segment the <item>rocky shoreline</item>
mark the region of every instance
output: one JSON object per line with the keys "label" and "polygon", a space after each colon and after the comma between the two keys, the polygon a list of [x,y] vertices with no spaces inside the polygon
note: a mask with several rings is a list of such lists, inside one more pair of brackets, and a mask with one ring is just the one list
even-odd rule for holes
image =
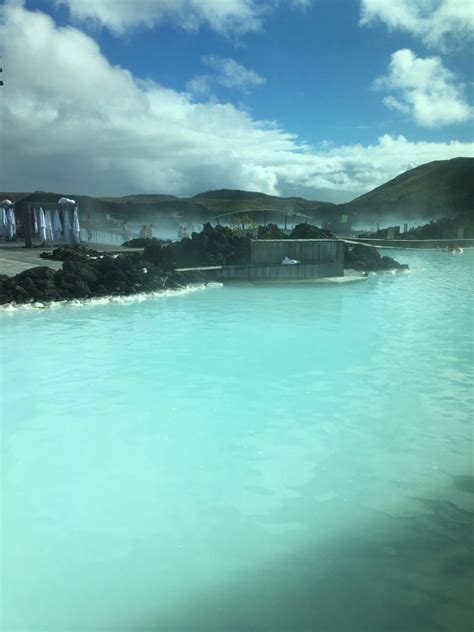
{"label": "rocky shoreline", "polygon": [[394,270],[399,271],[407,270],[410,267],[406,264],[402,264],[390,257],[386,256],[381,256],[378,250],[374,247],[359,244],[352,246],[345,244],[344,253],[345,267],[353,269],[357,271],[366,272],[373,272]]}
{"label": "rocky shoreline", "polygon": [[[45,266],[35,267],[20,273],[13,277],[0,276],[0,304],[13,303],[17,304],[38,302],[43,303],[76,299],[85,299],[112,296],[130,295],[161,290],[182,288],[187,284],[175,270],[158,266],[139,253],[131,253],[116,255],[101,254],[95,251],[91,254],[82,256],[72,247],[61,249],[65,257],[61,270],[54,270]],[[59,257],[58,253],[53,253],[53,258]]]}
{"label": "rocky shoreline", "polygon": [[[45,266],[33,267],[12,277],[0,274],[0,305],[10,304],[45,303],[70,300],[133,295],[166,290],[182,289],[193,283],[206,283],[205,279],[199,271],[179,272],[175,268],[244,264],[249,262],[250,236],[238,236],[229,228],[207,224],[201,233],[193,233],[192,237],[171,244],[154,239],[146,240],[143,253],[132,251],[112,255],[81,246],[66,246],[56,249],[51,253],[42,253],[42,258],[63,261],[62,268],[58,270]],[[388,257],[381,257],[375,248],[359,245],[346,250],[346,267],[365,272],[391,269],[402,270],[408,267]],[[288,238],[321,238],[322,234],[318,228],[307,225],[301,225],[293,231],[298,237],[284,236]],[[277,231],[271,226],[259,232],[262,237],[273,238]]]}

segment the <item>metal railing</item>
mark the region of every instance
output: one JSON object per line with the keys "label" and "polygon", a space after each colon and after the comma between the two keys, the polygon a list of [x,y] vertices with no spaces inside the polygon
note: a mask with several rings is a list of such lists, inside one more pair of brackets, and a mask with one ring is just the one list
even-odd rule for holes
{"label": "metal railing", "polygon": [[[121,233],[108,232],[104,230],[81,228],[81,243],[102,245],[121,246],[126,240]],[[132,239],[137,236],[133,234],[129,234],[128,239]]]}

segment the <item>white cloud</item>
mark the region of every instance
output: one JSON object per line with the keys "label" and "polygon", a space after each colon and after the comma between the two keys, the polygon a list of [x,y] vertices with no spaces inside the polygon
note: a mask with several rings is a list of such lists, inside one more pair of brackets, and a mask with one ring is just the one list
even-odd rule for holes
{"label": "white cloud", "polygon": [[261,85],[265,83],[265,79],[252,69],[248,69],[231,58],[222,58],[215,56],[206,56],[201,60],[215,72],[214,80],[222,86],[230,88],[244,88]]}
{"label": "white cloud", "polygon": [[407,49],[402,49],[392,54],[387,76],[378,78],[374,83],[374,88],[382,90],[393,91],[397,92],[397,97],[389,96],[384,99],[384,103],[388,107],[411,115],[417,124],[426,127],[434,127],[464,122],[472,118],[473,110],[464,99],[463,90],[464,86],[456,82],[456,78],[453,73],[444,67],[439,57],[417,58],[413,52]]}
{"label": "white cloud", "polygon": [[3,19],[0,31],[4,68],[2,150],[2,186],[8,190],[42,190],[99,195],[151,191],[188,195],[212,188],[239,188],[274,193],[289,191],[316,198],[320,189],[351,191],[354,195],[367,191],[412,166],[433,160],[473,154],[472,145],[455,141],[449,143],[411,142],[403,137],[382,136],[374,145],[328,146],[314,150],[300,142],[295,136],[268,122],[259,121],[228,103],[195,103],[189,97],[150,81],[139,81],[129,72],[108,62],[93,39],[75,28],[58,28],[46,14],[8,5],[0,8]]}
{"label": "white cloud", "polygon": [[210,93],[210,75],[197,75],[187,82],[186,87],[189,94],[197,98],[197,99],[207,97]]}
{"label": "white cloud", "polygon": [[166,20],[171,20],[186,29],[194,30],[204,25],[222,33],[254,31],[260,28],[261,10],[255,0],[95,0],[56,0],[57,4],[67,5],[73,17],[81,21],[88,20],[104,26],[117,34],[121,34],[131,27],[150,27],[159,22]]}
{"label": "white cloud", "polygon": [[312,5],[312,0],[290,0],[291,5],[296,8],[307,9]]}
{"label": "white cloud", "polygon": [[383,103],[390,109],[399,111],[406,114],[410,113],[410,107],[400,102],[399,100],[392,96],[387,96],[383,98]]}
{"label": "white cloud", "polygon": [[[54,0],[59,5],[66,5],[75,19],[90,22],[104,26],[119,36],[130,28],[143,27],[151,27],[164,20],[172,21],[184,29],[195,30],[205,25],[222,34],[241,33],[254,31],[260,28],[263,15],[277,5],[280,0],[209,0]],[[313,0],[282,0],[290,2],[290,6],[307,8]]]}
{"label": "white cloud", "polygon": [[472,39],[474,28],[474,12],[471,0],[361,0],[361,23],[366,24],[378,20],[384,23],[391,29],[400,29],[406,31],[419,38],[427,45],[445,47],[458,46]]}
{"label": "white cloud", "polygon": [[211,90],[211,85],[216,84],[227,88],[243,90],[245,93],[251,87],[262,85],[265,83],[265,79],[252,69],[248,69],[231,58],[223,58],[215,56],[204,56],[201,61],[210,68],[214,72],[198,75],[188,82],[186,87],[188,92],[197,98],[210,96]]}

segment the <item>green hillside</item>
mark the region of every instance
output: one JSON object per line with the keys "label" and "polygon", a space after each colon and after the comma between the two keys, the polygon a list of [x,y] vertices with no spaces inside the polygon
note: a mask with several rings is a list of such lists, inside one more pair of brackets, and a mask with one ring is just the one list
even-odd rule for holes
{"label": "green hillside", "polygon": [[427,163],[406,172],[384,184],[344,205],[338,205],[355,214],[360,218],[369,219],[380,222],[389,221],[397,217],[407,219],[433,219],[439,217],[452,216],[462,212],[474,211],[474,158],[457,158],[449,160]]}
{"label": "green hillside", "polygon": [[[321,212],[337,207],[332,203],[317,201],[312,201],[299,197],[283,197],[273,196],[258,192],[225,189],[221,190],[204,192],[192,198],[204,205],[209,210],[211,217],[233,213],[249,214],[256,222],[261,223],[265,221],[282,222],[284,214],[288,214],[289,221],[303,221],[304,216],[319,221],[321,217]],[[296,220],[291,216],[295,216]]]}
{"label": "green hillside", "polygon": [[[395,221],[426,220],[474,212],[474,158],[456,158],[451,160],[431,162],[410,170],[369,192],[345,204],[336,205],[326,202],[312,201],[299,197],[277,197],[258,192],[225,189],[201,193],[191,198],[180,198],[164,194],[138,194],[121,197],[95,197],[70,194],[64,194],[77,200],[83,214],[100,217],[109,214],[115,221],[160,221],[168,218],[174,221],[207,221],[218,216],[233,213],[248,214],[258,223],[265,221],[281,222],[283,214],[288,213],[290,223],[296,221],[290,216],[303,216],[330,227],[334,221],[348,215],[349,225],[363,221],[377,222],[385,224]],[[0,193],[0,199],[8,198],[15,202],[22,200],[40,204],[57,201],[64,193],[37,192],[31,194],[8,192]]]}

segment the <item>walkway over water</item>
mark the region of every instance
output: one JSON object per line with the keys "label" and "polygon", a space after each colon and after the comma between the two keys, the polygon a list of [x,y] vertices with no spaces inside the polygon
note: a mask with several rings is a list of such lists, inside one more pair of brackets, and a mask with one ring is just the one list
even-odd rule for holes
{"label": "walkway over water", "polygon": [[[62,265],[62,261],[40,258],[41,252],[51,252],[56,248],[65,244],[56,244],[52,246],[39,246],[32,248],[27,248],[16,242],[14,243],[7,243],[0,245],[0,274],[5,274],[9,276],[13,276],[33,267],[44,266],[56,269],[60,269]],[[141,251],[141,248],[123,248],[115,246],[100,245],[100,251],[112,253],[136,251]]]}
{"label": "walkway over water", "polygon": [[474,247],[474,238],[458,239],[425,239],[421,240],[401,239],[381,239],[361,237],[340,237],[346,244],[359,244],[381,248],[410,249],[435,250],[448,248],[446,247],[453,243],[463,248],[470,248]]}

